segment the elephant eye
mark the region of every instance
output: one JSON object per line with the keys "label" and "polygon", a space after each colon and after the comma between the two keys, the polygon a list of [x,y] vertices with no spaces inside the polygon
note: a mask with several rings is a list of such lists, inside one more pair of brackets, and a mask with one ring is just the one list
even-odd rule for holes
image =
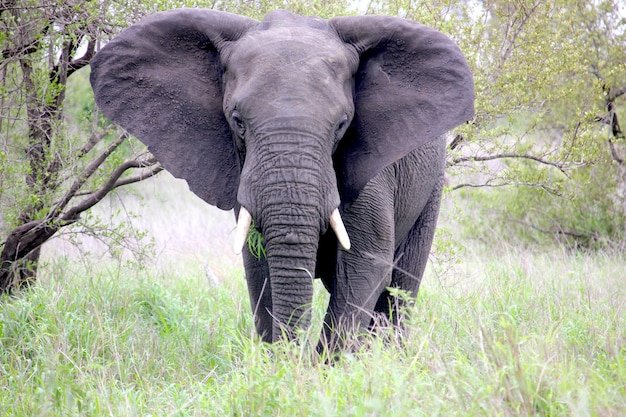
{"label": "elephant eye", "polygon": [[231,115],[232,125],[235,130],[235,131],[239,137],[243,138],[246,128],[242,117],[239,111],[235,110],[234,110]]}
{"label": "elephant eye", "polygon": [[350,120],[348,116],[344,114],[343,116],[337,125],[335,132],[335,140],[338,141],[341,139],[347,130],[350,124]]}

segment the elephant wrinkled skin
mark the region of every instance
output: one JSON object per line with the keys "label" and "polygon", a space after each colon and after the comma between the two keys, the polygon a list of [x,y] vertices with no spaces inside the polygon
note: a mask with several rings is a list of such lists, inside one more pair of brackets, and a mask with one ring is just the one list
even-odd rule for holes
{"label": "elephant wrinkled skin", "polygon": [[[397,307],[387,289],[394,286],[416,296],[432,243],[442,191],[445,153],[444,133],[473,117],[474,90],[471,72],[459,48],[445,35],[418,23],[394,17],[372,16],[338,17],[326,20],[279,11],[268,14],[262,22],[229,13],[203,9],[179,9],[150,15],[106,44],[91,62],[91,81],[96,100],[104,114],[139,138],[169,172],[187,181],[192,191],[207,202],[223,209],[233,209],[241,217],[237,247],[244,246],[244,265],[257,332],[266,342],[292,337],[295,329],[309,326],[314,276],[321,278],[330,295],[322,340],[333,344],[337,335],[369,328],[376,315],[395,316]],[[263,236],[267,257],[256,259],[244,245],[246,228],[251,220]]]}

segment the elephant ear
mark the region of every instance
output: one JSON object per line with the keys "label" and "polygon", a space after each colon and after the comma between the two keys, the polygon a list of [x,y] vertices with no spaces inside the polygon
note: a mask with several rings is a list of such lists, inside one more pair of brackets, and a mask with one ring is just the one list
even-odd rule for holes
{"label": "elephant ear", "polygon": [[250,28],[259,24],[255,20],[223,12],[203,9],[178,9],[151,15],[125,30],[100,50],[91,62],[91,82],[97,104],[105,115],[141,140],[167,170],[175,176],[186,180],[191,190],[205,201],[222,209],[234,207],[239,179],[239,168],[231,133],[223,112],[219,51],[226,44],[237,39]]}
{"label": "elephant ear", "polygon": [[355,115],[351,126],[339,145],[334,157],[342,201],[349,203],[355,199],[366,183],[385,167],[449,130],[471,119],[474,113],[474,85],[471,71],[461,51],[451,39],[436,30],[414,22],[395,17],[373,16],[354,16],[330,19],[330,23],[342,40],[355,48],[360,57],[359,67],[355,77]]}

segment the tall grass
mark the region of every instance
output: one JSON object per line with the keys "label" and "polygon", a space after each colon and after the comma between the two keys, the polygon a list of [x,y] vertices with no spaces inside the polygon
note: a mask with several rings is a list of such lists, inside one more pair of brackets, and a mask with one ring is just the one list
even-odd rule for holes
{"label": "tall grass", "polygon": [[[502,246],[496,250],[475,243],[462,249],[463,261],[439,276],[430,268],[404,333],[364,340],[359,350],[344,354],[332,365],[316,360],[307,345],[263,345],[254,336],[249,305],[241,270],[237,265],[222,276],[218,286],[208,280],[203,266],[190,262],[159,270],[135,268],[110,263],[80,264],[58,259],[47,266],[37,286],[16,298],[0,300],[0,416],[72,415],[153,416],[382,416],[586,415],[611,416],[626,415],[626,261],[621,254],[554,251],[536,254]],[[315,315],[318,329],[327,295],[316,283]],[[309,336],[312,344],[317,336],[315,329]]]}

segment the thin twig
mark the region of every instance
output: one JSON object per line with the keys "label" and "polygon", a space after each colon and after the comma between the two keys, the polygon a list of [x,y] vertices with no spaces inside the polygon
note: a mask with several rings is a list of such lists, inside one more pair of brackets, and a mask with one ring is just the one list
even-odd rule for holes
{"label": "thin twig", "polygon": [[97,134],[94,132],[82,148],[76,154],[77,158],[81,158],[88,153],[107,135],[113,130],[113,126],[109,126],[103,131]]}
{"label": "thin twig", "polygon": [[551,188],[539,183],[527,182],[514,182],[492,183],[488,182],[480,184],[466,183],[457,184],[457,185],[451,188],[452,191],[463,188],[492,188],[510,186],[521,186],[537,188],[541,189],[551,194],[560,195],[557,189]]}
{"label": "thin twig", "polygon": [[513,158],[528,159],[546,165],[552,166],[556,168],[564,174],[567,175],[564,169],[564,165],[563,164],[546,160],[540,157],[535,156],[526,154],[508,153],[502,153],[498,154],[490,155],[468,156],[453,158],[452,161],[447,166],[452,166],[464,162],[468,162],[472,161],[481,162],[499,159]]}
{"label": "thin twig", "polygon": [[538,231],[546,234],[557,235],[563,235],[578,238],[596,239],[599,237],[593,233],[588,234],[560,229],[553,230],[547,229],[542,228],[534,224],[510,218],[509,217],[509,221],[520,224],[520,225],[531,228]]}

